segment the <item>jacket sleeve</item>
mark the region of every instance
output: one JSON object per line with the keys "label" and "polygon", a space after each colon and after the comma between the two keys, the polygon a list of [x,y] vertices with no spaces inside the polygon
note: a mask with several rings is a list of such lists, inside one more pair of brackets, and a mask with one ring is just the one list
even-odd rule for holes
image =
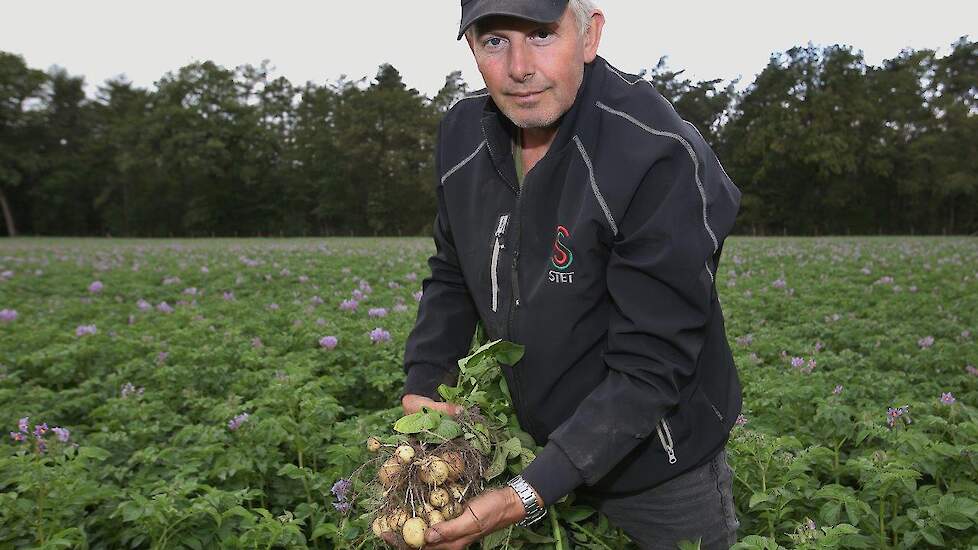
{"label": "jacket sleeve", "polygon": [[[458,373],[457,360],[467,354],[470,348],[478,317],[477,311],[464,281],[451,231],[442,184],[439,180],[436,185],[437,211],[433,226],[433,235],[436,251],[427,261],[431,274],[422,281],[422,293],[415,325],[408,336],[404,357],[405,382],[402,394],[417,394],[440,400],[436,388],[441,384],[456,385]],[[436,179],[440,179],[442,162],[440,158],[441,130],[440,125],[435,157]]]}
{"label": "jacket sleeve", "polygon": [[663,135],[655,140],[653,162],[627,205],[606,267],[607,288],[614,307],[609,320],[608,347],[603,357],[608,369],[607,377],[580,403],[573,414],[552,432],[544,449],[524,472],[524,477],[549,505],[581,484],[594,485],[648,436],[655,434],[655,426],[679,400],[679,393],[694,373],[707,333],[707,325],[716,303],[714,277],[724,237],[730,232],[739,206],[740,192],[726,175],[712,151],[698,134],[687,132],[684,141]]}

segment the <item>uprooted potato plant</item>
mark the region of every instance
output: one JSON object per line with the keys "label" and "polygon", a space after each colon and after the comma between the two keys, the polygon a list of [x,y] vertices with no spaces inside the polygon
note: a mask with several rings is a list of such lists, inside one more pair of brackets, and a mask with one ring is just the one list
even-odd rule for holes
{"label": "uprooted potato plant", "polygon": [[[366,440],[367,448],[374,456],[355,470],[349,478],[352,489],[350,514],[358,514],[370,523],[374,536],[393,538],[399,548],[420,548],[423,544],[425,530],[432,525],[458,517],[472,498],[503,483],[511,476],[520,473],[534,458],[539,448],[530,435],[521,430],[513,410],[501,365],[516,365],[523,353],[523,346],[497,339],[480,347],[458,362],[460,372],[457,387],[441,386],[437,390],[445,401],[461,405],[462,411],[454,417],[426,408],[396,420],[390,434],[374,434]],[[571,496],[549,508],[549,520],[527,528],[511,527],[492,534],[482,540],[482,548],[567,548],[570,538],[591,542],[584,547],[609,548],[602,540],[622,540],[607,521],[589,508],[573,505]]]}

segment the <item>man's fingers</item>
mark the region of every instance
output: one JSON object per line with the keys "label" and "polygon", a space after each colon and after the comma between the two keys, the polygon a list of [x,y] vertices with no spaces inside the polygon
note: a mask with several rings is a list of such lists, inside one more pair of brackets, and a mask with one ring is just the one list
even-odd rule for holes
{"label": "man's fingers", "polygon": [[441,402],[437,402],[429,398],[423,396],[411,394],[406,394],[402,400],[402,404],[405,414],[412,414],[420,411],[422,407],[427,407],[449,415],[454,416],[461,412],[462,407],[456,404]]}
{"label": "man's fingers", "polygon": [[461,412],[461,406],[455,404],[449,403],[431,401],[427,406],[430,408],[438,410],[442,412],[451,416],[455,416]]}
{"label": "man's fingers", "polygon": [[[464,514],[455,519],[438,523],[428,528],[425,533],[425,542],[432,545],[442,544],[446,544],[459,539],[476,534],[480,531],[479,525],[475,522],[470,514]],[[436,545],[431,548],[438,548]]]}

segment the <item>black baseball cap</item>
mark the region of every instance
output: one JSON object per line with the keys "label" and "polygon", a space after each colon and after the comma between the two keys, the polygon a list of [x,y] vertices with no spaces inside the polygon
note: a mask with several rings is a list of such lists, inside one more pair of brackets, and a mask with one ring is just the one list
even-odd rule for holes
{"label": "black baseball cap", "polygon": [[541,23],[551,23],[558,20],[564,13],[568,0],[461,0],[461,20],[457,40],[461,39],[467,28],[477,20],[490,15],[505,15],[517,17]]}

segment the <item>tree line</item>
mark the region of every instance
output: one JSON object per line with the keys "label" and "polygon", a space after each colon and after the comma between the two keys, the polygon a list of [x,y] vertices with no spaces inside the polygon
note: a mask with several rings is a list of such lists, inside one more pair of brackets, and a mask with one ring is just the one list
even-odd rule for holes
{"label": "tree line", "polygon": [[[456,70],[433,98],[407,87],[395,67],[381,64],[374,78],[297,86],[282,77],[271,79],[267,62],[228,69],[206,60],[166,73],[150,91],[119,78],[106,81],[91,99],[84,94],[84,79],[58,67],[43,71],[29,67],[22,56],[0,51],[0,206],[6,235],[218,236],[429,235],[435,211],[433,151],[437,122],[454,100],[470,90]],[[751,84],[738,91],[737,82],[693,81],[667,66],[665,58],[642,72],[708,140],[743,194],[737,234],[965,234],[978,232],[978,44],[962,36],[943,57],[933,50],[906,50],[874,67],[850,46],[799,46],[773,56]]]}

